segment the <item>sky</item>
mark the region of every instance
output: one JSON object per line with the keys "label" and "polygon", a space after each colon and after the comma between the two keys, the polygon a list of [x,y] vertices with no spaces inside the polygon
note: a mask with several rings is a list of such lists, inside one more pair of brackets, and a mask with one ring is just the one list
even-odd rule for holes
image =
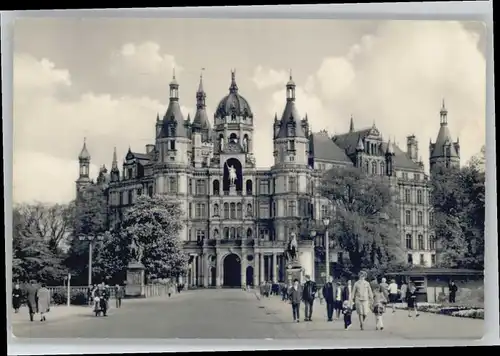
{"label": "sky", "polygon": [[163,115],[168,104],[169,85],[174,67],[180,87],[180,104],[185,115],[195,113],[195,94],[202,69],[209,118],[220,100],[228,93],[231,69],[235,69],[240,94],[249,101],[255,120],[254,137],[257,166],[264,168],[272,165],[272,126],[275,113],[280,117],[285,105],[285,86],[291,70],[296,85],[296,102],[300,115],[307,115],[313,131],[327,130],[331,134],[347,132],[351,115],[356,129],[370,127],[375,123],[385,139],[393,139],[406,151],[406,136],[415,134],[419,142],[419,154],[428,167],[429,140],[435,140],[439,127],[439,111],[444,98],[448,111],[448,122],[453,136],[460,138],[462,164],[479,152],[485,141],[486,74],[484,24],[476,22],[424,21],[166,19],[89,19],[75,18],[18,19],[14,27],[13,140],[14,148],[13,197],[14,203],[29,202],[65,203],[75,198],[75,181],[78,177],[78,156],[85,137],[91,157],[91,174],[96,176],[100,165],[110,166],[115,145],[121,161],[128,150],[143,152],[146,144],[154,143],[156,113]]}

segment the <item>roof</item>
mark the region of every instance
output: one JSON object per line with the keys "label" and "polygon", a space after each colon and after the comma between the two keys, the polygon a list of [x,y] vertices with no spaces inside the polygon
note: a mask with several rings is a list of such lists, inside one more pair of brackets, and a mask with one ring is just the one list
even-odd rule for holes
{"label": "roof", "polygon": [[86,140],[84,140],[84,143],[81,151],[78,157],[81,160],[90,160],[91,158],[91,157],[87,149],[86,144]]}
{"label": "roof", "polygon": [[[445,157],[459,157],[454,145],[452,144],[453,142],[451,134],[449,129],[447,123],[441,123],[441,124],[436,141],[433,145],[433,149],[431,153],[430,158]],[[449,154],[445,154],[445,146],[449,144],[450,150]]]}
{"label": "roof", "polygon": [[229,90],[229,94],[222,98],[219,103],[216,110],[215,115],[218,117],[223,117],[235,114],[240,116],[253,117],[252,111],[248,102],[245,98],[238,93],[238,87],[236,83],[235,76],[235,71],[231,71],[231,84]]}
{"label": "roof", "polygon": [[356,148],[358,144],[359,139],[364,140],[370,133],[372,129],[371,128],[346,133],[339,135],[335,135],[333,139],[336,145],[342,149],[344,149],[346,154],[350,156],[356,152]]}
{"label": "roof", "polygon": [[468,275],[473,275],[480,276],[484,274],[484,271],[467,269],[438,268],[427,268],[421,267],[417,268],[411,269],[407,271],[388,273],[385,275],[395,275],[414,276],[437,275],[445,276]]}
{"label": "roof", "polygon": [[344,162],[352,163],[352,162],[342,149],[338,147],[328,135],[326,132],[321,132],[317,133],[312,133],[309,138],[310,147],[310,151],[315,159],[327,161]]}
{"label": "roof", "polygon": [[142,164],[148,163],[151,159],[151,158],[150,154],[144,153],[140,153],[129,151],[126,156],[126,158],[127,160],[136,159]]}
{"label": "roof", "polygon": [[[397,145],[393,143],[392,147],[394,151],[394,168],[399,169],[422,170],[422,168],[420,164],[410,159],[404,151],[400,149]],[[386,152],[388,144],[387,142],[382,142],[381,147],[383,151],[381,152]]]}
{"label": "roof", "polygon": [[[297,137],[305,137],[305,133],[303,129],[301,120],[299,114],[295,105],[295,101],[288,98],[281,118],[280,124],[280,128],[276,138]],[[289,132],[288,128],[291,124],[295,128],[294,132]]]}
{"label": "roof", "polygon": [[[159,137],[188,137],[184,119],[178,100],[174,100],[170,99],[169,105],[165,114],[163,118],[163,126]],[[174,128],[174,130],[171,129]]]}

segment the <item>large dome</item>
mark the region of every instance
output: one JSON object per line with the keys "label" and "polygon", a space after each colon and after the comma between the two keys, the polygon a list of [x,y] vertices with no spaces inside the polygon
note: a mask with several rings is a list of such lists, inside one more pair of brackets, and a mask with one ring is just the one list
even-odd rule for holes
{"label": "large dome", "polygon": [[231,83],[229,90],[229,94],[224,97],[219,103],[215,113],[216,117],[223,117],[232,115],[233,113],[238,116],[253,117],[252,111],[248,102],[245,98],[238,93],[238,88],[235,79],[235,73],[233,70],[231,73],[232,78]]}

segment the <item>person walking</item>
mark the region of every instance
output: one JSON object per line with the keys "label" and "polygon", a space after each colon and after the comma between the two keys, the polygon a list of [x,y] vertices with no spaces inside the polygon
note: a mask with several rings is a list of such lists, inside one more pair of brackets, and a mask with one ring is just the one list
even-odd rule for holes
{"label": "person walking", "polygon": [[18,313],[21,305],[22,295],[22,291],[19,284],[16,284],[13,289],[12,296],[12,305],[15,313]]}
{"label": "person walking", "polygon": [[41,283],[41,287],[38,291],[37,296],[38,294],[38,307],[40,314],[40,321],[42,322],[46,321],[46,315],[50,310],[50,302],[51,298],[49,289],[47,288],[45,283]]}
{"label": "person walking", "polygon": [[29,285],[27,288],[26,293],[28,310],[29,310],[30,321],[33,322],[34,318],[34,316],[38,311],[37,303],[38,301],[38,287],[36,286],[36,282],[35,280],[31,280]]}
{"label": "person walking", "polygon": [[335,294],[334,307],[335,315],[335,319],[338,320],[340,319],[340,315],[342,311],[343,307],[343,303],[342,299],[343,289],[342,283],[340,281],[336,283]]}
{"label": "person walking", "polygon": [[304,284],[302,298],[304,302],[305,306],[305,321],[312,321],[313,306],[316,295],[317,290],[317,286],[315,282],[311,280],[310,276],[306,275],[305,277],[306,281]]}
{"label": "person walking", "polygon": [[373,286],[373,313],[375,314],[376,326],[376,330],[384,330],[383,319],[383,315],[385,311],[385,305],[387,301],[385,294],[385,288],[381,285],[377,286]]}
{"label": "person walking", "polygon": [[333,321],[334,303],[334,295],[336,290],[336,286],[331,275],[330,277],[329,275],[327,283],[323,286],[322,291],[323,299],[325,300],[327,313],[327,319],[328,323]]}
{"label": "person walking", "polygon": [[388,300],[389,298],[389,284],[388,286],[386,278],[382,278],[381,281],[380,285],[379,285],[381,289],[384,294],[385,299]]}
{"label": "person walking", "polygon": [[352,319],[352,310],[351,303],[347,300],[346,299],[343,303],[343,307],[342,312],[344,319],[344,326],[345,330],[349,330],[350,327],[352,323],[351,317]]}
{"label": "person walking", "polygon": [[115,289],[115,296],[116,308],[121,308],[122,300],[124,296],[124,288],[122,287],[118,284],[116,284]]}
{"label": "person walking", "polygon": [[302,289],[297,278],[293,282],[293,284],[288,291],[287,295],[288,295],[292,308],[293,321],[298,323],[299,321],[300,323],[300,306],[302,299]]}
{"label": "person walking", "polygon": [[373,300],[373,294],[372,289],[369,282],[366,281],[367,273],[362,270],[359,274],[359,279],[354,283],[352,294],[356,311],[358,315],[361,329],[362,331],[364,328],[364,323],[368,313],[370,309],[370,305]]}
{"label": "person walking", "polygon": [[401,301],[403,304],[407,302],[406,298],[407,296],[408,290],[408,286],[404,280],[401,285],[400,291],[400,295]]}
{"label": "person walking", "polygon": [[412,318],[411,314],[413,310],[415,314],[415,317],[418,317],[419,315],[417,307],[417,298],[416,289],[414,285],[412,284],[409,288],[406,297],[408,313],[408,317]]}
{"label": "person walking", "polygon": [[453,280],[452,282],[451,280],[449,287],[449,303],[452,304],[456,302],[456,294],[458,290],[458,288]]}
{"label": "person walking", "polygon": [[173,281],[171,281],[168,286],[168,292],[167,290],[168,294],[167,292],[169,299],[173,293],[174,295],[175,290],[175,286]]}
{"label": "person walking", "polygon": [[396,308],[396,304],[398,295],[398,286],[394,278],[393,280],[392,278],[391,282],[388,287],[389,299],[390,304],[391,302],[392,308],[392,313],[395,313]]}
{"label": "person walking", "polygon": [[352,303],[353,300],[352,295],[352,282],[351,280],[347,280],[346,284],[343,289],[342,296],[342,301],[348,301],[350,304],[351,310],[353,306]]}

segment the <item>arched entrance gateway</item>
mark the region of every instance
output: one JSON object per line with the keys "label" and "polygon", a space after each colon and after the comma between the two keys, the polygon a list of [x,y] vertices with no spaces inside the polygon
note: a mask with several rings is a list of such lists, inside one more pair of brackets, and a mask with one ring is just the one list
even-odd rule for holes
{"label": "arched entrance gateway", "polygon": [[241,287],[241,261],[239,257],[235,254],[231,253],[224,258],[223,265],[223,287]]}
{"label": "arched entrance gateway", "polygon": [[254,270],[252,266],[248,266],[246,270],[246,281],[247,285],[253,286],[254,274]]}

